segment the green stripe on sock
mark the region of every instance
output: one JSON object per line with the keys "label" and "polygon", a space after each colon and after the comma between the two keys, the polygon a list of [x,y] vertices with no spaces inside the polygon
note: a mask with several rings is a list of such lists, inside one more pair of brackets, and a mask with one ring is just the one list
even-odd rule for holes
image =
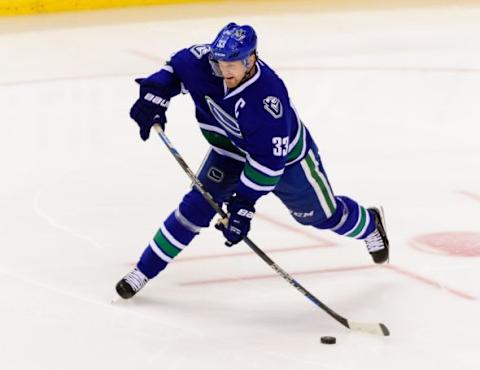
{"label": "green stripe on sock", "polygon": [[334,205],[327,189],[327,185],[325,184],[324,183],[318,174],[317,171],[315,164],[309,154],[305,158],[311,174],[319,186],[329,208],[332,214],[335,212],[335,207]]}
{"label": "green stripe on sock", "polygon": [[247,162],[245,165],[244,170],[245,175],[252,181],[260,185],[265,186],[271,186],[276,185],[279,181],[281,176],[269,176],[257,170],[253,167]]}
{"label": "green stripe on sock", "polygon": [[160,230],[158,230],[158,231],[154,237],[154,240],[156,243],[162,250],[166,255],[172,258],[179,254],[181,250],[176,247],[167,240]]}
{"label": "green stripe on sock", "polygon": [[366,222],[366,211],[364,207],[361,207],[361,219],[357,227],[352,232],[345,236],[352,237],[357,237],[360,233],[364,227]]}

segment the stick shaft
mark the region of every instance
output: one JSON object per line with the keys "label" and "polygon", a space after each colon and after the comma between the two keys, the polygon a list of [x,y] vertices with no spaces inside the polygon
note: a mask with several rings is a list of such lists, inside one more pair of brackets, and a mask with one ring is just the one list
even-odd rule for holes
{"label": "stick shaft", "polygon": [[[319,300],[286,272],[280,267],[269,257],[253,242],[247,236],[242,239],[256,254],[284,279],[312,302],[344,326],[350,329],[362,331],[374,332],[376,328],[371,328],[377,324],[369,324],[355,323],[355,325],[350,325],[348,320],[334,311]],[[223,218],[228,217],[226,213],[222,209],[215,201],[209,192],[205,189],[203,185],[196,176],[170,141],[159,124],[154,124],[154,128],[171,153],[192,181],[194,185],[197,189],[217,213]],[[387,335],[388,331],[384,325],[380,324],[383,335]],[[364,329],[368,327],[369,331]]]}

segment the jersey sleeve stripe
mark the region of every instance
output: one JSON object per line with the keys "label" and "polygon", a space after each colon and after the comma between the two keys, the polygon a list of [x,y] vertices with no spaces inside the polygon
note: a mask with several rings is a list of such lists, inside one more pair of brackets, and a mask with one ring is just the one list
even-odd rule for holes
{"label": "jersey sleeve stripe", "polygon": [[279,181],[281,176],[268,176],[252,167],[248,161],[245,165],[244,172],[245,176],[253,182],[261,185],[262,186],[269,186],[276,185]]}
{"label": "jersey sleeve stripe", "polygon": [[174,70],[172,66],[170,65],[165,65],[160,69],[163,70],[164,70],[171,73],[174,73]]}
{"label": "jersey sleeve stripe", "polygon": [[239,157],[244,158],[245,154],[241,151],[235,146],[234,146],[230,140],[222,135],[215,132],[202,129],[202,133],[205,138],[212,146],[234,154]]}
{"label": "jersey sleeve stripe", "polygon": [[288,150],[289,153],[293,150],[295,146],[298,142],[300,138],[303,124],[301,122],[298,116],[298,114],[293,105],[291,105],[292,109],[293,110],[296,117],[297,123],[297,131],[294,139],[290,142]]}
{"label": "jersey sleeve stripe", "polygon": [[265,166],[254,160],[251,156],[247,154],[247,163],[253,168],[258,171],[262,172],[267,175],[270,176],[281,176],[284,172],[284,168],[283,168],[279,170],[273,170]]}
{"label": "jersey sleeve stripe", "polygon": [[299,139],[293,148],[290,152],[287,157],[287,165],[291,164],[295,161],[303,156],[305,152],[305,138],[306,134],[305,131],[305,127],[301,123],[301,128],[300,132],[301,131]]}
{"label": "jersey sleeve stripe", "polygon": [[222,129],[218,127],[211,125],[210,125],[203,123],[199,123],[199,125],[202,131],[207,131],[214,132],[223,136],[227,137],[227,132]]}
{"label": "jersey sleeve stripe", "polygon": [[229,151],[216,147],[212,145],[211,148],[217,153],[223,156],[225,156],[236,160],[241,162],[245,162],[245,158],[239,155],[233,153]]}
{"label": "jersey sleeve stripe", "polygon": [[244,172],[243,171],[240,177],[241,182],[247,187],[252,189],[256,191],[265,192],[269,192],[275,189],[275,186],[264,186],[257,184],[253,182],[247,178]]}

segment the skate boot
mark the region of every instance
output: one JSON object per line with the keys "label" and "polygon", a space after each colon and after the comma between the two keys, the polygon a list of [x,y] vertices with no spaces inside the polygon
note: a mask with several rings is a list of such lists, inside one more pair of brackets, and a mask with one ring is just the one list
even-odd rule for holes
{"label": "skate boot", "polygon": [[376,227],[374,231],[365,239],[366,246],[373,259],[375,263],[379,264],[383,263],[389,259],[389,242],[386,233],[386,231],[382,213],[384,213],[380,209],[372,207],[367,209],[371,211],[375,214]]}
{"label": "skate boot", "polygon": [[119,281],[116,286],[116,291],[122,298],[127,299],[132,297],[145,286],[149,279],[140,271],[136,268],[130,272]]}

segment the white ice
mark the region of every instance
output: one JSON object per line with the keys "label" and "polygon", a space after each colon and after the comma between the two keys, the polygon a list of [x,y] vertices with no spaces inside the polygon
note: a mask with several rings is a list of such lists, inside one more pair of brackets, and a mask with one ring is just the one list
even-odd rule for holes
{"label": "white ice", "polygon": [[[480,232],[480,7],[458,7],[349,11],[296,10],[255,14],[253,6],[235,18],[235,10],[216,12],[214,6],[187,6],[0,19],[0,370],[115,369],[359,369],[472,370],[480,368],[480,240],[471,246],[473,257],[437,254],[413,247],[412,239],[430,233]],[[189,180],[156,136],[143,143],[127,113],[138,92],[132,79],[155,72],[174,50],[196,43],[210,42],[221,26],[232,20],[255,25],[260,38],[259,55],[285,79],[293,101],[316,140],[335,192],[353,197],[365,205],[384,205],[392,249],[389,267],[374,266],[362,243],[297,225],[275,197],[261,199],[250,236],[273,259],[327,305],[353,321],[383,322],[391,329],[391,337],[379,337],[347,331],[280,278],[244,244],[227,250],[217,230],[207,230],[132,301],[111,303],[116,281],[129,271],[161,223],[189,188]],[[193,169],[198,167],[207,149],[194,120],[190,97],[175,98],[169,110],[167,134]],[[330,347],[319,343],[320,335],[336,335],[338,344]],[[459,242],[453,233],[451,252]]]}

